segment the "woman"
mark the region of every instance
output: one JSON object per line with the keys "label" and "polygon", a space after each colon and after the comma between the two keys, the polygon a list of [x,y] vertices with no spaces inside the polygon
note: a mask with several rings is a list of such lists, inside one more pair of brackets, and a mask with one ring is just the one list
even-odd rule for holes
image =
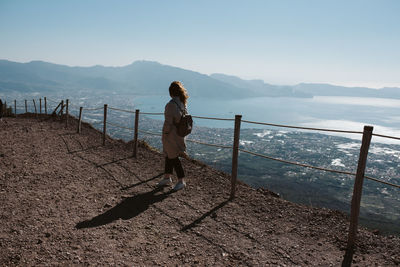
{"label": "woman", "polygon": [[173,169],[177,173],[178,181],[173,189],[176,191],[183,189],[186,185],[184,180],[185,174],[179,157],[186,157],[186,146],[184,137],[178,136],[175,124],[179,122],[183,112],[186,112],[186,108],[188,96],[187,92],[182,83],[178,81],[171,82],[169,89],[169,93],[172,99],[166,104],[164,113],[165,119],[162,132],[163,151],[165,156],[165,166],[164,179],[159,182],[156,186],[165,186],[172,183],[172,179]]}

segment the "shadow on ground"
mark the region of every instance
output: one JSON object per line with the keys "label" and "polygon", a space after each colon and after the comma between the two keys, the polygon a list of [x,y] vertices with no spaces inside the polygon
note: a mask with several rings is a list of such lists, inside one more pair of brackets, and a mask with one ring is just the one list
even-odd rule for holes
{"label": "shadow on ground", "polygon": [[170,195],[174,191],[169,191],[158,194],[156,194],[164,189],[161,188],[157,188],[152,191],[136,195],[125,199],[114,207],[104,213],[97,216],[91,219],[80,222],[74,226],[78,229],[97,227],[103,225],[109,224],[116,220],[120,219],[127,220],[131,219],[137,216],[148,209],[152,204],[162,201]]}

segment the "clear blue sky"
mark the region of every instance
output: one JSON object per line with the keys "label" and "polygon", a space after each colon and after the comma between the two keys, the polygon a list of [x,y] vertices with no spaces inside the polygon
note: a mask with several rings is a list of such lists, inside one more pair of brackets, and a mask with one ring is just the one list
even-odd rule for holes
{"label": "clear blue sky", "polygon": [[274,84],[294,84],[302,82],[321,82],[345,85],[357,85],[374,87],[391,86],[400,86],[400,0],[275,0],[246,1],[226,0],[145,0],[141,1],[105,0],[25,0],[0,0],[0,58],[21,62],[40,60],[69,65],[80,66],[102,65],[111,66],[127,65],[136,60],[151,60],[208,74],[215,72],[236,75],[243,78],[258,78]]}

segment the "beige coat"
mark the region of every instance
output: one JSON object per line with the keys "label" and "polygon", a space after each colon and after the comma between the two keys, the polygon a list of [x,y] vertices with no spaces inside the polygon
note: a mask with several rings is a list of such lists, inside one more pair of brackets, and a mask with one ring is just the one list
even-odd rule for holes
{"label": "beige coat", "polygon": [[[176,127],[174,124],[179,122],[182,114],[181,110],[178,107],[177,103],[179,104],[182,110],[184,110],[184,104],[180,101],[179,97],[173,97],[166,105],[164,114],[165,118],[163,126],[162,134],[162,138],[163,148],[164,155],[171,159],[179,156],[183,154],[186,150],[185,138],[178,135]],[[173,101],[175,99],[176,103]]]}

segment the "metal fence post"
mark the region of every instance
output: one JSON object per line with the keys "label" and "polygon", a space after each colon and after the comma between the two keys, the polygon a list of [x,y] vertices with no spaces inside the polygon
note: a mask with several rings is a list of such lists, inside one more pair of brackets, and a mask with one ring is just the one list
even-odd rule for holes
{"label": "metal fence post", "polygon": [[242,115],[235,115],[234,137],[233,143],[232,162],[232,167],[231,184],[231,188],[230,199],[233,199],[235,196],[237,180],[238,164],[238,159],[240,132],[240,128]]}
{"label": "metal fence post", "polygon": [[42,114],[42,100],[40,97],[39,102],[39,114]]}
{"label": "metal fence post", "polygon": [[136,109],[135,112],[135,118],[134,135],[134,139],[133,146],[134,144],[133,151],[133,157],[137,158],[138,142],[138,132],[139,116],[139,109]]}
{"label": "metal fence post", "polygon": [[103,139],[102,143],[104,147],[105,144],[106,138],[106,128],[107,112],[107,104],[104,104],[104,114],[103,129]]}
{"label": "metal fence post", "polygon": [[14,100],[14,116],[17,117],[17,109],[16,100]]}
{"label": "metal fence post", "polygon": [[368,152],[371,140],[373,128],[372,126],[364,126],[363,136],[362,139],[356,176],[354,184],[351,206],[350,224],[349,229],[348,239],[346,252],[341,266],[351,266],[352,261],[354,252],[356,237],[357,233],[358,221],[360,209],[360,203],[361,199],[363,182],[364,178]]}
{"label": "metal fence post", "polygon": [[82,115],[83,107],[80,107],[79,116],[78,126],[77,129],[77,133],[81,133],[81,127]]}
{"label": "metal fence post", "polygon": [[25,113],[28,113],[27,108],[27,100],[25,100]]}
{"label": "metal fence post", "polygon": [[46,116],[47,114],[47,99],[45,96],[44,98],[45,112]]}

